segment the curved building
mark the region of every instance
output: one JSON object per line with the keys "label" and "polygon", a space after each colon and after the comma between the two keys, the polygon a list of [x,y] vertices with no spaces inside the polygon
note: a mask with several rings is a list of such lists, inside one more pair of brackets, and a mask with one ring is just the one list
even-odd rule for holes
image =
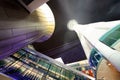
{"label": "curved building", "polygon": [[[44,0],[0,0],[0,80],[119,80],[120,78],[120,60],[119,62],[120,56],[120,21],[98,22],[101,21],[105,21],[118,19],[119,11],[116,9],[119,7],[120,1],[114,0],[100,2],[83,0],[85,1],[77,0],[63,0],[65,1],[57,0],[50,0],[52,1]],[[97,23],[91,23],[95,21]]]}
{"label": "curved building", "polygon": [[32,13],[27,12],[17,1],[11,1],[11,2],[8,0],[3,0],[1,1],[0,2],[1,6],[0,7],[1,8],[0,13],[1,13],[0,18],[0,59],[1,59],[8,56],[22,48],[36,41],[37,42],[41,42],[45,41],[50,38],[51,35],[53,34],[55,26],[55,22],[54,17],[51,10],[47,4],[42,5],[42,6],[37,9]]}

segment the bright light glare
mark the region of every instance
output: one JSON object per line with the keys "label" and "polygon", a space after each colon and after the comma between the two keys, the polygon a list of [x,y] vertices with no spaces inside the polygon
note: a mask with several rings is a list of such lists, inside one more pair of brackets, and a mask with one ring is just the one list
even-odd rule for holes
{"label": "bright light glare", "polygon": [[47,4],[42,4],[44,5],[41,5],[38,9],[43,12],[48,21],[55,22],[54,16],[51,10]]}
{"label": "bright light glare", "polygon": [[67,25],[68,29],[70,30],[74,30],[78,24],[76,20],[70,20]]}

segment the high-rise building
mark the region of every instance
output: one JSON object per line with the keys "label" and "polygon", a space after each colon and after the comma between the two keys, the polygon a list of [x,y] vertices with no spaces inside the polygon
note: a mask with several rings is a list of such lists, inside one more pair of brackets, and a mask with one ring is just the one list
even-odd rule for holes
{"label": "high-rise building", "polygon": [[[119,7],[119,1],[112,0],[103,2],[103,4],[95,2],[96,5],[89,5],[95,3],[93,2],[78,0],[73,1],[73,0],[69,1],[67,0],[63,1],[59,0],[6,0],[0,0],[0,80],[119,80],[120,72],[120,61],[119,63],[120,55],[120,39],[119,41],[120,35],[120,24],[119,26],[120,21],[98,22],[99,21],[117,19],[118,14],[119,12],[116,7]],[[99,23],[91,23],[96,21]],[[106,6],[105,9],[102,5]],[[100,17],[104,15],[106,17]],[[60,58],[57,61],[56,58]],[[87,6],[83,5],[86,3]],[[99,13],[101,10],[101,14]],[[114,3],[115,5],[111,4]]]}

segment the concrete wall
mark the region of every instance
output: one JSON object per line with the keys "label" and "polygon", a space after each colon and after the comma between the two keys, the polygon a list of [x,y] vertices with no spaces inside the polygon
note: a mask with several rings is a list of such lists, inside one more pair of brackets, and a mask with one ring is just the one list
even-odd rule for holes
{"label": "concrete wall", "polygon": [[0,59],[5,57],[9,55],[23,47],[29,44],[30,44],[35,41],[38,40],[41,42],[47,40],[52,34],[54,30],[54,22],[52,22],[50,23],[47,19],[45,14],[44,16],[44,12],[42,12],[40,8],[35,11],[31,14],[28,13],[24,8],[20,6],[18,2],[13,1],[9,0],[1,0],[0,3]]}
{"label": "concrete wall", "polygon": [[31,12],[32,12],[40,6],[47,2],[49,0],[35,0],[27,6],[29,7],[29,8]]}
{"label": "concrete wall", "polygon": [[26,5],[22,0],[18,0],[27,10],[31,13],[39,7],[48,1],[50,0],[33,0],[30,4]]}

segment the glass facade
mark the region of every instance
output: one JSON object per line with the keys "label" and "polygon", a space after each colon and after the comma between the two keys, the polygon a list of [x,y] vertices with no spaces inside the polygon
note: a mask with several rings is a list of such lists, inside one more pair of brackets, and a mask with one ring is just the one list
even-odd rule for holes
{"label": "glass facade", "polygon": [[90,67],[88,63],[84,64],[77,63],[75,64],[70,65],[71,67],[79,71],[81,71],[86,74],[90,76],[94,77],[94,70],[93,72],[91,65]]}
{"label": "glass facade", "polygon": [[94,67],[95,70],[100,60],[102,59],[102,55],[97,49],[93,48],[91,51],[90,57],[89,60],[90,66]]}
{"label": "glass facade", "polygon": [[[115,45],[118,44],[119,41],[118,41],[120,38],[120,25],[119,25],[115,27],[110,30],[102,36],[99,40],[108,46],[114,48]],[[116,44],[116,42],[117,42],[117,43]]]}
{"label": "glass facade", "polygon": [[0,72],[9,76],[17,80],[23,80],[21,79],[26,80],[91,80],[87,78],[81,75],[81,76],[78,75],[72,71],[68,70],[53,63],[49,62],[49,60],[42,58],[36,55],[26,51],[26,50],[23,49],[19,51],[7,58],[3,60],[0,60]]}

